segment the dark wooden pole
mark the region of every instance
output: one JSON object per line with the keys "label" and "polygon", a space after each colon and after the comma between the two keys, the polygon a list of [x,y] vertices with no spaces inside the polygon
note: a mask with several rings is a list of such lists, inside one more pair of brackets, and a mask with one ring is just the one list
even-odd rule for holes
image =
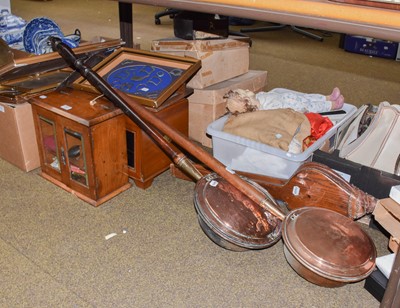
{"label": "dark wooden pole", "polygon": [[[277,206],[262,193],[235,173],[229,170],[221,163],[200,147],[196,145],[180,132],[171,127],[147,110],[132,98],[122,93],[115,90],[108,84],[95,72],[85,65],[82,60],[78,59],[70,48],[57,38],[51,38],[53,50],[57,50],[68,64],[80,72],[82,76],[86,78],[88,82],[107,97],[112,102],[134,121],[137,125],[150,135],[154,133],[153,127],[170,137],[174,142],[198,159],[257,204],[264,208],[272,214],[278,219],[283,221],[286,216]],[[156,138],[160,147],[168,150],[169,145],[164,138]]]}

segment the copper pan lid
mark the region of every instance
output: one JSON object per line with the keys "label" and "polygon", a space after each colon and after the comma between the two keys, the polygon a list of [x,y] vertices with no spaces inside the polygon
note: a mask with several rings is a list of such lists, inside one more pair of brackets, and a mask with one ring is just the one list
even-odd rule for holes
{"label": "copper pan lid", "polygon": [[375,269],[376,249],[374,244],[370,237],[359,227],[357,223],[347,217],[328,209],[312,207],[305,207],[293,211],[288,215],[284,222],[283,239],[287,249],[289,250],[295,259],[308,269],[321,276],[333,280],[347,282],[353,282],[361,280],[365,278]]}
{"label": "copper pan lid", "polygon": [[[268,247],[280,240],[282,222],[243,194],[223,178],[214,173],[206,176],[201,179],[196,183],[194,204],[200,219],[218,236],[232,244],[249,249],[260,249]],[[267,198],[273,200],[266,190],[257,184],[245,178],[242,179],[254,186],[265,194]]]}

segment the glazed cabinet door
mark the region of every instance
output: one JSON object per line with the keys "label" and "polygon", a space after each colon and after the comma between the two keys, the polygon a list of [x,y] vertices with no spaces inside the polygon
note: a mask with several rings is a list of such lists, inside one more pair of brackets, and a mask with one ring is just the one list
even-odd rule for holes
{"label": "glazed cabinet door", "polygon": [[59,127],[57,123],[57,118],[54,114],[40,108],[33,108],[35,119],[37,139],[41,163],[42,172],[56,180],[61,181],[63,180],[62,173],[62,165],[65,158],[64,153],[61,152],[62,148],[60,145],[59,135],[58,131]]}
{"label": "glazed cabinet door", "polygon": [[90,132],[89,128],[76,122],[57,115],[51,112],[41,108],[34,108],[34,114],[36,117],[37,128],[36,126],[41,163],[42,175],[46,176],[50,181],[53,179],[61,183],[67,187],[90,198],[95,198],[95,186],[93,172],[93,167],[91,151]]}
{"label": "glazed cabinet door", "polygon": [[87,127],[76,122],[62,117],[60,121],[62,139],[60,145],[60,151],[62,155],[63,182],[69,186],[73,190],[85,195],[94,200],[96,196],[96,184],[94,183],[92,149],[90,134],[90,128]]}

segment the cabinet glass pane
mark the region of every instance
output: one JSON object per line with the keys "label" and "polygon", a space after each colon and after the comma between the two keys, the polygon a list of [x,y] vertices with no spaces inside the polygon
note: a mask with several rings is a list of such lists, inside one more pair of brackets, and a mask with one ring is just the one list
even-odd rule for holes
{"label": "cabinet glass pane", "polygon": [[83,139],[81,134],[77,132],[68,129],[64,129],[65,133],[66,143],[66,149],[65,154],[68,158],[68,163],[70,175],[70,179],[83,185],[88,186],[87,165],[85,155]]}
{"label": "cabinet glass pane", "polygon": [[39,115],[39,122],[43,148],[43,154],[44,164],[49,167],[59,172],[61,171],[60,166],[60,159],[58,151],[55,124],[54,122]]}

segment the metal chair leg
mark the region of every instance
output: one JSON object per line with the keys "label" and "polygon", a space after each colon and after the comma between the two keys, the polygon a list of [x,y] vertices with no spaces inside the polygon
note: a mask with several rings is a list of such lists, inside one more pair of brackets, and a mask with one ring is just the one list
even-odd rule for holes
{"label": "metal chair leg", "polygon": [[[244,33],[259,32],[273,31],[282,29],[290,25],[281,24],[278,24],[274,25],[265,27],[247,28],[240,29],[240,32]],[[308,37],[319,41],[323,41],[323,37],[319,36],[315,34],[304,30],[295,26],[291,25],[290,26],[293,31]]]}

